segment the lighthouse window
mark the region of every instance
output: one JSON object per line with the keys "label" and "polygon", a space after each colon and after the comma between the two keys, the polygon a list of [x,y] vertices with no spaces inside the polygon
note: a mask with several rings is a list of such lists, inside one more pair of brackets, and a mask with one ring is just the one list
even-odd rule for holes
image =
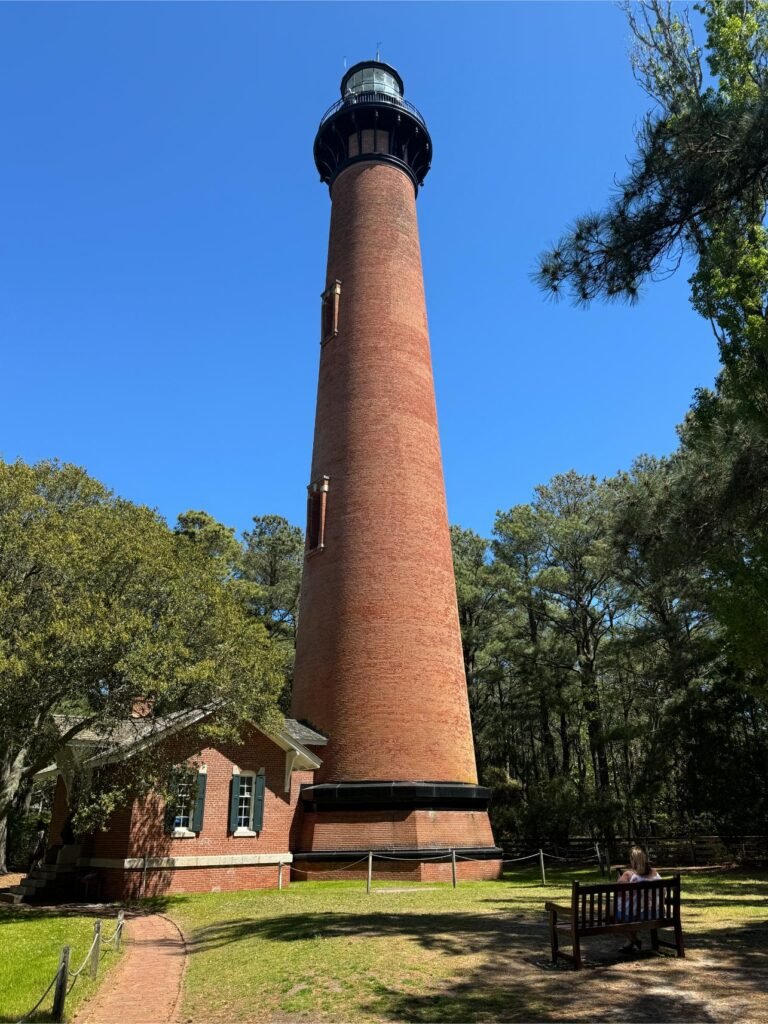
{"label": "lighthouse window", "polygon": [[322,550],[324,546],[324,541],[327,501],[327,497],[329,486],[329,477],[324,476],[321,481],[310,484],[308,489],[306,548],[308,553],[314,551]]}
{"label": "lighthouse window", "polygon": [[321,344],[324,344],[333,338],[338,334],[339,312],[341,282],[337,280],[322,293],[321,322]]}
{"label": "lighthouse window", "polygon": [[393,76],[382,69],[367,68],[357,72],[349,78],[345,90],[346,95],[370,92],[383,93],[397,97],[401,96],[401,89]]}

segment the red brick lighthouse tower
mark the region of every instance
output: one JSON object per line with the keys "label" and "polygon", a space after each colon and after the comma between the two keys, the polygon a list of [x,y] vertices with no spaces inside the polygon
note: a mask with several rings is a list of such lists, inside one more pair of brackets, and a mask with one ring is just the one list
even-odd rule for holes
{"label": "red brick lighthouse tower", "polygon": [[488,790],[478,786],[465,680],[436,413],[415,199],[431,163],[432,143],[423,117],[403,96],[403,80],[392,67],[374,60],[350,67],[341,82],[341,97],[322,118],[314,146],[315,164],[331,192],[332,206],[326,285],[322,298],[320,368],[308,510],[307,545],[301,595],[292,714],[330,737],[315,784],[303,790],[303,825],[294,842],[296,866],[313,869],[338,868],[374,850],[400,859],[375,861],[376,872],[435,878],[449,873],[452,849],[464,877],[496,877],[501,866],[487,816]]}

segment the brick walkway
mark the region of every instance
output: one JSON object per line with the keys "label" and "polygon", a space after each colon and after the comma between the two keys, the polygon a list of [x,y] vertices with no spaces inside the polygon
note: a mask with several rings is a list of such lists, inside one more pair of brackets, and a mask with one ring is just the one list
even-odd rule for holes
{"label": "brick walkway", "polygon": [[74,1024],[175,1024],[179,1010],[182,984],[186,960],[186,947],[178,928],[168,919],[160,915],[135,916],[127,920],[124,952],[118,964],[97,993],[76,1015]]}

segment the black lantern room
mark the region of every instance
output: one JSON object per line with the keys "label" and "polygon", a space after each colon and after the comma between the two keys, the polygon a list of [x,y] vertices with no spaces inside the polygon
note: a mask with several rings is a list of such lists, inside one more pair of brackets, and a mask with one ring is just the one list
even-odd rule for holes
{"label": "black lantern room", "polygon": [[341,171],[355,162],[377,160],[396,165],[410,176],[417,192],[430,168],[432,155],[432,143],[425,121],[414,105],[404,99],[403,80],[393,67],[376,60],[357,63],[346,72],[341,82],[341,98],[326,111],[320,123],[314,145],[314,157],[321,179],[330,186]]}

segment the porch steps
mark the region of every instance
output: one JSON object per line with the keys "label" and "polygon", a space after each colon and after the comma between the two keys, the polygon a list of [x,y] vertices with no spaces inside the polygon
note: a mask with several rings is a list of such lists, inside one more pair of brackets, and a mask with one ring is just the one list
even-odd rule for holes
{"label": "porch steps", "polygon": [[59,900],[63,897],[70,898],[77,877],[73,863],[52,863],[47,856],[45,862],[40,866],[34,868],[18,885],[12,886],[0,893],[0,902],[17,904],[21,902],[42,902]]}

